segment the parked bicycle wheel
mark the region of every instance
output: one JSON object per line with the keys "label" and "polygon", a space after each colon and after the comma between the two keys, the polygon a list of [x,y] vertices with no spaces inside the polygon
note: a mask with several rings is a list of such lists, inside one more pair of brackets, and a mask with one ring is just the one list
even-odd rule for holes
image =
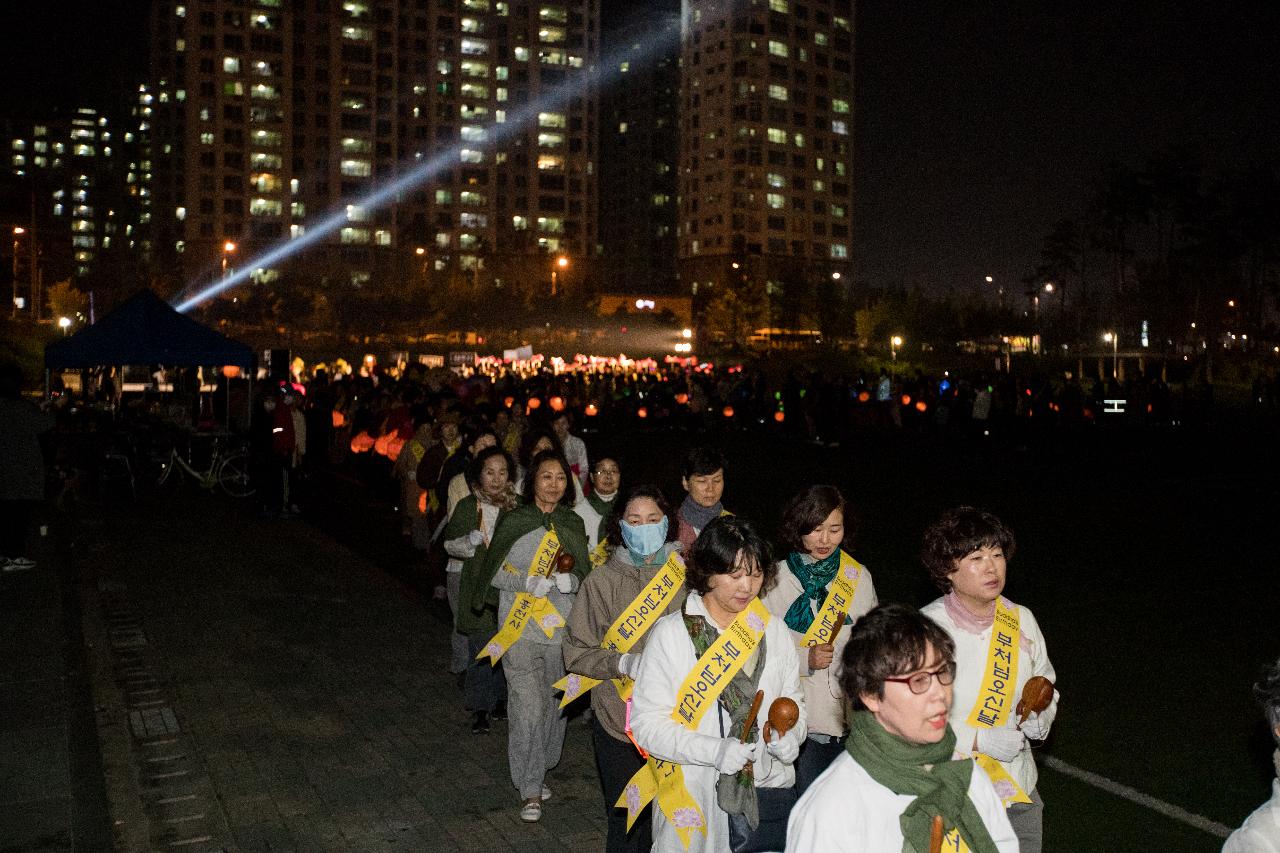
{"label": "parked bicycle wheel", "polygon": [[228,495],[239,498],[245,498],[253,495],[256,490],[251,480],[250,470],[250,459],[247,453],[240,452],[231,454],[224,459],[219,467],[217,476],[219,484]]}

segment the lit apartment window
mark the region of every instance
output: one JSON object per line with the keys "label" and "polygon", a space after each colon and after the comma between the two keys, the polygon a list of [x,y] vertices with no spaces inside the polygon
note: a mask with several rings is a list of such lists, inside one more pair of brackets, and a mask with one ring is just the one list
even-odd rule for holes
{"label": "lit apartment window", "polygon": [[175,16],[181,18],[186,17],[186,7],[183,5],[179,5],[175,7]]}
{"label": "lit apartment window", "polygon": [[556,217],[537,217],[538,230],[544,233],[561,234],[564,230],[563,219]]}
{"label": "lit apartment window", "polygon": [[459,215],[459,223],[460,227],[469,229],[482,228],[487,228],[488,224],[487,216],[482,214],[466,212]]}
{"label": "lit apartment window", "polygon": [[306,214],[305,203],[301,202],[291,202],[290,209],[291,217],[297,219],[304,219]]}
{"label": "lit apartment window", "polygon": [[460,138],[465,142],[480,143],[484,141],[486,137],[486,133],[482,127],[473,125],[463,125],[460,130]]}
{"label": "lit apartment window", "polygon": [[567,60],[567,56],[563,50],[543,50],[539,52],[539,60],[541,64],[560,65],[566,64]]}
{"label": "lit apartment window", "polygon": [[833,204],[830,207],[830,216],[837,218],[844,218],[846,213],[845,206]]}
{"label": "lit apartment window", "polygon": [[260,152],[253,152],[250,156],[251,169],[262,170],[278,169],[282,168],[282,159],[279,155]]}
{"label": "lit apartment window", "polygon": [[347,25],[342,28],[342,36],[346,39],[356,41],[371,41],[373,37],[373,31],[368,28]]}
{"label": "lit apartment window", "polygon": [[540,112],[538,115],[539,126],[543,127],[558,128],[562,128],[566,127],[566,118],[564,113]]}
{"label": "lit apartment window", "polygon": [[340,241],[344,244],[368,244],[370,236],[369,230],[365,228],[343,227],[340,232]]}
{"label": "lit apartment window", "polygon": [[460,88],[460,93],[463,97],[480,99],[484,99],[488,97],[489,93],[488,87],[484,85],[472,83],[463,83]]}
{"label": "lit apartment window", "polygon": [[224,57],[223,64],[223,69],[225,73],[237,74],[240,73],[240,59],[236,57]]}
{"label": "lit apartment window", "polygon": [[444,249],[448,248],[451,242],[451,234],[440,232],[435,233],[435,241],[437,248]]}
{"label": "lit apartment window", "polygon": [[785,13],[789,13],[789,5],[787,0],[769,0],[770,9],[775,12]]}
{"label": "lit apartment window", "polygon": [[826,34],[822,32],[814,32],[814,44],[820,46],[826,46],[828,43],[828,38]]}
{"label": "lit apartment window", "polygon": [[805,145],[805,138],[804,134],[798,133],[793,134],[793,142],[796,148],[803,148]]}
{"label": "lit apartment window", "polygon": [[778,56],[784,58],[788,57],[789,53],[788,47],[785,43],[773,40],[769,40],[768,45],[768,50],[771,55]]}
{"label": "lit apartment window", "polygon": [[628,122],[620,122],[618,126],[618,134],[625,134],[628,129]]}
{"label": "lit apartment window", "polygon": [[475,234],[463,233],[458,235],[458,245],[460,249],[469,250],[473,250],[478,247],[479,241]]}
{"label": "lit apartment window", "polygon": [[550,148],[561,147],[564,143],[565,138],[563,134],[556,133],[540,132],[538,135],[538,143],[539,147]]}
{"label": "lit apartment window", "polygon": [[547,155],[540,155],[537,162],[537,166],[540,171],[555,170],[562,170],[564,167],[564,158],[559,156]]}
{"label": "lit apartment window", "polygon": [[846,244],[837,244],[830,245],[830,256],[834,259],[846,259],[848,256],[848,249]]}
{"label": "lit apartment window", "polygon": [[368,211],[361,205],[348,204],[345,210],[347,220],[353,222],[362,222],[368,220]]}
{"label": "lit apartment window", "polygon": [[558,44],[564,42],[566,37],[566,30],[562,27],[554,27],[549,26],[540,28],[538,35],[541,42],[551,44]]}
{"label": "lit apartment window", "polygon": [[254,144],[270,147],[279,147],[282,143],[283,136],[281,132],[277,131],[269,131],[261,129],[254,131],[253,136]]}
{"label": "lit apartment window", "polygon": [[832,131],[837,134],[844,135],[848,135],[847,123],[842,120],[832,120],[831,125]]}
{"label": "lit apartment window", "polygon": [[459,154],[461,162],[471,164],[478,164],[483,162],[483,153],[472,149],[462,149]]}
{"label": "lit apartment window", "polygon": [[200,137],[201,143],[205,145],[210,145],[214,144],[215,138],[215,134],[212,132],[201,132]]}
{"label": "lit apartment window", "polygon": [[772,193],[766,194],[766,201],[769,208],[776,209],[780,209],[784,207],[785,203],[785,198],[782,194]]}
{"label": "lit apartment window", "polygon": [[363,2],[356,2],[353,0],[348,0],[342,4],[345,11],[353,18],[360,18],[369,16],[369,7],[367,3]]}
{"label": "lit apartment window", "polygon": [[771,99],[786,101],[788,100],[788,92],[787,87],[775,84],[768,85],[768,94]]}
{"label": "lit apartment window", "polygon": [[489,0],[462,0],[462,6],[471,11],[483,12],[484,11],[489,11],[490,7]]}
{"label": "lit apartment window", "polygon": [[781,144],[787,144],[787,135],[785,130],[771,127],[767,131],[767,138],[770,143]]}
{"label": "lit apartment window", "polygon": [[342,152],[345,154],[357,154],[370,153],[372,149],[372,144],[370,140],[348,137],[344,137],[341,142]]}
{"label": "lit apartment window", "polygon": [[784,176],[776,173],[768,173],[767,178],[767,182],[770,187],[777,188],[786,188],[786,180]]}
{"label": "lit apartment window", "polygon": [[471,77],[486,78],[489,76],[489,65],[484,62],[469,60],[461,61],[460,69],[463,76]]}
{"label": "lit apartment window", "polygon": [[463,38],[461,42],[461,53],[464,55],[483,55],[488,53],[488,42],[484,40],[471,38]]}
{"label": "lit apartment window", "polygon": [[392,236],[390,231],[382,229],[379,229],[374,231],[374,241],[376,245],[383,246],[389,246],[392,242]]}
{"label": "lit apartment window", "polygon": [[279,90],[274,86],[262,83],[257,83],[252,88],[251,93],[251,97],[259,99],[271,100],[275,100],[279,99]]}
{"label": "lit apartment window", "polygon": [[529,58],[529,52],[528,47],[518,46],[514,48],[514,56],[517,61],[526,62]]}
{"label": "lit apartment window", "polygon": [[558,7],[546,6],[539,9],[539,20],[543,22],[563,23],[567,22],[567,12],[564,8]]}
{"label": "lit apartment window", "polygon": [[282,205],[279,200],[256,197],[251,199],[250,204],[250,214],[254,216],[279,216],[282,211]]}
{"label": "lit apartment window", "polygon": [[342,159],[340,166],[340,171],[342,175],[352,177],[370,177],[372,173],[371,163],[366,160]]}
{"label": "lit apartment window", "polygon": [[506,66],[497,66],[495,69],[495,79],[502,81],[508,80],[509,74],[509,68]]}
{"label": "lit apartment window", "polygon": [[480,206],[484,205],[486,200],[483,194],[473,191],[462,191],[460,194],[460,200],[463,205]]}
{"label": "lit apartment window", "polygon": [[524,216],[516,215],[512,217],[512,226],[514,230],[528,230],[528,219]]}
{"label": "lit apartment window", "polygon": [[306,230],[305,225],[299,224],[292,224],[290,227],[290,239],[296,239],[303,236]]}
{"label": "lit apartment window", "polygon": [[832,99],[831,104],[831,111],[838,114],[846,114],[850,112],[850,105],[847,100],[837,99]]}
{"label": "lit apartment window", "polygon": [[435,192],[435,203],[439,205],[448,205],[453,203],[453,196],[452,191],[445,189],[437,189]]}
{"label": "lit apartment window", "polygon": [[259,192],[264,193],[269,193],[278,191],[281,185],[279,177],[271,173],[257,173],[250,176],[250,184]]}

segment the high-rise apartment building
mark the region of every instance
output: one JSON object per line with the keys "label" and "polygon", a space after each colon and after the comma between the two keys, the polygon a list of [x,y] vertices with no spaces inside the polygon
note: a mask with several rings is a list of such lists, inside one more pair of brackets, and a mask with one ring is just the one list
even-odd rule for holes
{"label": "high-rise apartment building", "polygon": [[682,283],[701,301],[726,287],[759,289],[774,303],[785,307],[796,293],[812,294],[835,279],[847,281],[851,267],[853,50],[853,0],[685,0],[682,13],[679,264]]}
{"label": "high-rise apartment building", "polygon": [[680,0],[660,0],[640,6],[626,4],[612,15],[606,10],[602,35],[603,53],[618,66],[613,84],[601,91],[600,240],[606,262],[602,274],[604,289],[617,293],[670,293],[676,290],[677,166],[679,155],[678,117]]}
{"label": "high-rise apartment building", "polygon": [[[566,257],[559,283],[571,287],[587,269],[596,245],[597,119],[595,93],[588,87],[542,111],[496,146],[490,144],[509,119],[582,75],[595,63],[598,51],[598,0],[549,0],[529,3],[498,0],[159,0],[152,5],[151,126],[142,128],[150,152],[153,238],[157,258],[168,258],[183,283],[212,280],[249,264],[254,282],[266,284],[287,277],[307,289],[359,288],[381,296],[411,292],[432,308],[450,294],[533,296],[549,285],[556,259]],[[254,259],[335,217],[341,220],[331,234],[281,262],[258,266]],[[385,206],[364,203],[368,195],[414,173],[443,153],[445,167],[403,186]]]}

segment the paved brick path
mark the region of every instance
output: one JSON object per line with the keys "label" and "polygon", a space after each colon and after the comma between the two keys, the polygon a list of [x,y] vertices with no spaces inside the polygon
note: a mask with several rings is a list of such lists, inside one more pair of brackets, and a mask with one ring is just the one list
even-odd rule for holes
{"label": "paved brick path", "polygon": [[520,823],[517,796],[507,776],[505,723],[496,723],[488,736],[473,736],[447,661],[447,630],[437,605],[424,600],[305,522],[258,519],[222,500],[191,496],[157,509],[126,509],[111,515],[94,549],[103,629],[110,641],[98,654],[109,659],[102,693],[121,696],[115,718],[132,743],[132,766],[113,780],[113,793],[133,785],[144,815],[146,846],[155,849],[274,851],[598,851],[603,847],[604,821],[587,728],[580,718],[571,723],[561,765],[547,779],[554,792],[539,825]]}

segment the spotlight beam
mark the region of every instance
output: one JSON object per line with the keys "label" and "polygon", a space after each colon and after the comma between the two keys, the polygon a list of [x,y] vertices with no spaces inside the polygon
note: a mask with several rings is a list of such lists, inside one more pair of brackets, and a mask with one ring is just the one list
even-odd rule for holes
{"label": "spotlight beam", "polygon": [[[463,148],[484,150],[490,152],[536,123],[538,113],[563,109],[574,99],[590,92],[593,87],[604,88],[622,78],[622,62],[643,62],[664,48],[679,35],[679,26],[657,31],[641,55],[628,49],[604,58],[575,78],[552,89],[543,97],[510,114],[504,123],[490,123],[484,144],[460,143],[436,154],[389,183],[360,197],[340,202],[334,210],[309,226],[303,235],[284,241],[247,260],[230,275],[206,287],[175,305],[176,310],[185,313],[201,303],[248,281],[254,269],[277,264],[303,251],[335,233],[347,222],[346,209],[350,204],[373,210],[385,206],[407,191],[433,178],[458,163]],[[197,283],[191,282],[183,292],[189,291]]]}

